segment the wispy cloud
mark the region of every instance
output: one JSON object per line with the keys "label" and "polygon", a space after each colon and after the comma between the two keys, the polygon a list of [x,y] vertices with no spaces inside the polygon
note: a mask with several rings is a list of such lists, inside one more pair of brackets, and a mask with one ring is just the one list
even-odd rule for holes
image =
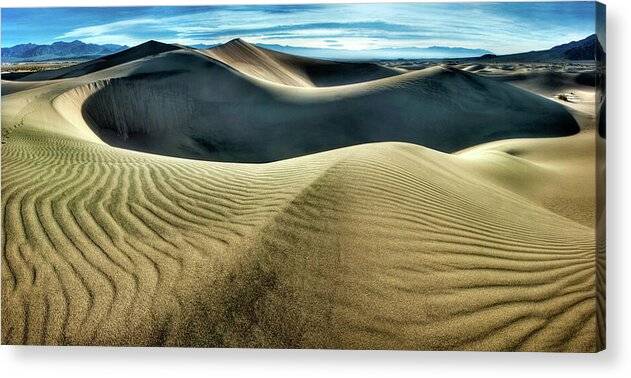
{"label": "wispy cloud", "polygon": [[243,37],[251,41],[291,46],[345,48],[422,47],[436,45],[487,49],[498,53],[506,53],[544,48],[586,36],[594,31],[594,6],[588,2],[565,2],[561,3],[445,3],[391,4],[348,4],[186,7],[86,8],[4,9],[2,15],[2,34],[4,46],[11,42],[39,42],[80,39],[86,42],[133,44],[151,39],[188,44],[203,43],[210,44],[221,43],[236,37]]}
{"label": "wispy cloud", "polygon": [[142,19],[133,19],[85,27],[82,27],[74,29],[55,38],[58,39],[79,38],[84,37],[94,37],[104,35],[110,33],[119,31],[123,29],[127,29],[141,25],[156,25],[161,23],[160,21],[155,19],[144,18]]}

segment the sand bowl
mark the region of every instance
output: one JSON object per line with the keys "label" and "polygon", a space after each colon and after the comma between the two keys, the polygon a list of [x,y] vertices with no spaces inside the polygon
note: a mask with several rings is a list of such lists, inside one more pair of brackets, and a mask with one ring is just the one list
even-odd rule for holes
{"label": "sand bowl", "polygon": [[87,123],[101,139],[114,146],[173,156],[227,162],[270,162],[370,142],[395,141],[415,143],[445,152],[452,152],[488,141],[517,137],[546,137],[571,135],[580,131],[574,118],[560,105],[514,87],[449,67],[435,67],[365,82],[334,87],[292,86],[248,75],[198,53],[180,50],[159,55],[148,62],[137,63],[129,75],[92,82],[85,87],[73,88],[66,96],[82,96],[82,113]]}

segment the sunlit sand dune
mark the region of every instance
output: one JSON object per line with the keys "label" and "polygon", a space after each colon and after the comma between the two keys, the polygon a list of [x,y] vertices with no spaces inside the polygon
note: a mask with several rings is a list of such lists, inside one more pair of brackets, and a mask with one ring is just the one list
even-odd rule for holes
{"label": "sunlit sand dune", "polygon": [[202,51],[205,55],[214,58],[239,71],[258,78],[282,84],[303,87],[310,87],[315,86],[319,87],[349,84],[374,80],[397,75],[406,71],[393,68],[389,68],[373,63],[346,63],[306,58],[282,53],[255,46],[240,39],[236,39],[225,44]]}
{"label": "sunlit sand dune", "polygon": [[[42,74],[41,79],[66,78],[2,96],[2,343],[23,344],[161,345],[244,347],[595,351],[604,343],[602,309],[597,304],[594,193],[584,172],[592,170],[594,131],[587,116],[581,119],[582,132],[566,106],[510,85],[446,66],[406,73],[375,70],[361,82],[345,85],[305,69],[305,62],[256,51],[234,56],[232,46],[207,52],[179,48],[170,50],[161,48],[99,67],[87,62],[82,68]],[[245,59],[252,53],[267,64],[249,65]],[[188,155],[216,161],[188,160],[167,155]],[[245,164],[243,161],[275,161],[263,164]]]}

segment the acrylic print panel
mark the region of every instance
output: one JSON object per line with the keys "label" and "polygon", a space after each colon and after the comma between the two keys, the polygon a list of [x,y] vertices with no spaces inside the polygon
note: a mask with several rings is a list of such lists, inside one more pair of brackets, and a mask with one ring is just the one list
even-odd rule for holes
{"label": "acrylic print panel", "polygon": [[604,6],[594,2],[343,4],[172,7],[2,8],[2,344],[372,349],[595,352],[605,348],[604,226],[605,66]]}

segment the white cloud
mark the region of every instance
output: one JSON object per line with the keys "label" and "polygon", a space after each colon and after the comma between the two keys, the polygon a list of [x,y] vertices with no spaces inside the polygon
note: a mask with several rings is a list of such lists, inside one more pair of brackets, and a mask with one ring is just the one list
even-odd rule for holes
{"label": "white cloud", "polygon": [[101,35],[97,35],[89,37],[84,37],[80,40],[85,43],[104,44],[116,44],[121,45],[134,46],[146,42],[146,39],[139,39],[129,35],[123,34],[105,34]]}
{"label": "white cloud", "polygon": [[[541,24],[498,11],[489,6],[475,5],[467,9],[444,5],[413,6],[409,4],[384,5],[372,4],[359,6],[339,5],[321,8],[317,7],[270,13],[263,7],[240,8],[237,12],[228,8],[214,7],[207,11],[187,13],[160,13],[154,17],[138,15],[136,18],[86,27],[77,27],[55,38],[60,40],[77,39],[94,43],[116,43],[132,45],[154,38],[170,43],[194,44],[198,43],[215,44],[239,37],[254,42],[306,47],[332,47],[353,50],[390,47],[425,47],[433,45],[474,48],[486,48],[497,53],[505,53],[550,47],[567,41],[569,37],[580,39],[585,32],[572,25],[558,25],[554,23],[544,23],[545,28],[532,26]],[[375,22],[375,27],[356,27],[352,25]],[[331,15],[342,16],[340,21]],[[318,23],[324,24],[321,28],[316,27]]]}
{"label": "white cloud", "polygon": [[[129,29],[136,26],[158,24],[161,22],[155,19],[144,18],[142,19],[133,19],[86,27],[77,28],[57,37],[56,39],[80,38],[85,41],[89,38],[95,38],[99,36],[104,36],[111,32],[118,32],[124,29]],[[114,41],[109,43],[115,43]]]}

